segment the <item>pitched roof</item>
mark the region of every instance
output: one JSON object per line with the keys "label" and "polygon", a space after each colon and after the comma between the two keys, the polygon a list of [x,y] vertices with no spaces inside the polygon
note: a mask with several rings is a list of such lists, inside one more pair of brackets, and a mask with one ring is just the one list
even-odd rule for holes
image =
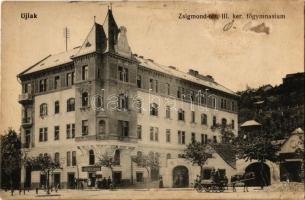
{"label": "pitched roof", "polygon": [[103,24],[103,28],[104,28],[108,44],[107,42],[106,52],[107,51],[113,51],[114,49],[115,39],[117,39],[117,34],[119,33],[119,29],[117,25],[113,16],[111,8],[110,10],[109,8],[105,19]]}
{"label": "pitched roof", "polygon": [[[108,10],[107,15],[103,24],[94,23],[89,32],[86,38],[81,46],[68,51],[59,53],[57,54],[51,55],[32,66],[21,73],[18,76],[24,75],[54,67],[64,64],[71,63],[73,62],[72,58],[84,55],[95,52],[99,52],[103,53],[111,51],[115,51],[115,45],[118,39],[118,35],[120,31],[116,23],[111,10]],[[152,61],[153,60],[146,59],[136,56],[135,59],[143,66],[147,68],[165,73],[188,81],[195,82],[199,84],[204,85],[210,88],[218,90],[235,96],[239,96],[235,92],[219,84],[213,80],[204,77],[200,78],[167,66],[162,65]],[[126,40],[124,45],[128,45],[127,38],[122,38]],[[116,52],[123,56],[121,52]]]}
{"label": "pitched roof", "polygon": [[248,121],[247,121],[242,124],[241,123],[241,127],[254,126],[260,126],[262,125],[254,120],[250,120]]}
{"label": "pitched roof", "polygon": [[95,22],[90,31],[82,45],[79,49],[79,50],[73,57],[84,55],[98,51],[103,52],[105,52],[106,48],[106,39],[107,41],[105,34],[103,27],[103,26]]}
{"label": "pitched roof", "polygon": [[233,149],[231,144],[211,144],[212,147],[221,158],[228,164],[233,168],[236,169],[236,158],[235,154],[234,149]]}
{"label": "pitched roof", "polygon": [[71,58],[71,56],[75,55],[79,49],[78,47],[71,50],[65,52],[57,53],[59,54],[50,55],[40,61],[27,69],[19,74],[19,76],[22,75],[28,74],[39,71],[47,69],[52,67],[57,66],[64,64],[71,63],[73,62]]}
{"label": "pitched roof", "polygon": [[233,91],[225,87],[214,81],[205,80],[200,78],[198,78],[185,72],[183,72],[177,69],[170,66],[161,65],[150,59],[146,59],[142,57],[138,56],[135,56],[136,60],[140,63],[141,66],[157,71],[158,71],[189,81],[198,83],[214,89],[222,91],[237,96]]}

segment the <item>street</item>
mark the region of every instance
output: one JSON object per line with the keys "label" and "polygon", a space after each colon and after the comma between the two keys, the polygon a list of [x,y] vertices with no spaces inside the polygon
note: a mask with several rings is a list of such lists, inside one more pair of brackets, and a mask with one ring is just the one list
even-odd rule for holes
{"label": "street", "polygon": [[304,192],[300,188],[296,191],[270,191],[270,188],[265,188],[263,191],[258,188],[251,187],[248,192],[243,192],[243,188],[238,188],[236,192],[233,193],[231,189],[226,190],[222,193],[208,193],[204,192],[200,193],[192,189],[188,188],[174,188],[152,189],[120,189],[111,191],[109,190],[66,190],[68,189],[61,190],[57,193],[53,192],[52,194],[47,196],[44,191],[39,191],[39,195],[36,195],[34,189],[24,195],[23,194],[19,195],[19,191],[15,191],[13,198],[8,190],[7,192],[1,191],[0,193],[1,199],[292,199],[290,200],[304,199]]}

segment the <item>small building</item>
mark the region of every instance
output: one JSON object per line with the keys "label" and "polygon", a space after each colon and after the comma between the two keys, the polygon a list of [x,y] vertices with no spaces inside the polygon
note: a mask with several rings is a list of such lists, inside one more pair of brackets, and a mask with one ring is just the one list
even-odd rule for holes
{"label": "small building", "polygon": [[[161,174],[163,178],[164,187],[175,187],[173,188],[189,187],[193,186],[195,178],[200,174],[200,167],[195,165],[183,158],[175,158],[173,159],[168,159],[166,163],[166,167],[162,169]],[[212,154],[212,158],[208,159],[206,165],[204,165],[203,170],[201,176],[204,179],[211,179],[211,173],[213,169],[219,171],[221,175],[226,176],[230,182],[230,177],[236,174],[236,158],[233,150],[231,144],[209,144]]]}
{"label": "small building", "polygon": [[249,120],[245,122],[240,125],[240,134],[241,134],[240,136],[244,138],[250,138],[254,137],[261,132],[261,126],[263,125],[254,120]]}
{"label": "small building", "polygon": [[304,177],[304,132],[301,128],[297,128],[291,133],[290,137],[285,140],[281,145],[281,149],[278,153],[281,161],[280,162],[280,180],[285,182],[288,178],[290,182],[301,182]]}

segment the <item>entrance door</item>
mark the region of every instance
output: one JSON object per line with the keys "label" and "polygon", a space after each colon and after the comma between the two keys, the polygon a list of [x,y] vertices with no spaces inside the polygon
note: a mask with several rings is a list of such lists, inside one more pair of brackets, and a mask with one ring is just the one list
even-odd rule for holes
{"label": "entrance door", "polygon": [[46,179],[46,175],[44,174],[40,174],[40,188],[45,189],[46,187],[46,182],[47,184]]}
{"label": "entrance door", "polygon": [[113,172],[113,181],[115,185],[120,185],[121,183],[122,173],[119,171],[115,171],[117,172]]}
{"label": "entrance door", "polygon": [[267,166],[269,165],[258,163],[252,163],[254,164],[250,164],[245,170],[246,173],[253,172],[254,172],[255,176],[255,179],[249,181],[249,186],[262,186],[260,185],[266,186],[270,185],[271,182],[270,177],[270,168]]}
{"label": "entrance door", "polygon": [[289,179],[289,181],[292,182],[301,182],[301,163],[300,161],[297,161],[293,162],[285,162],[280,164],[280,177],[281,181],[286,181],[288,177]]}
{"label": "entrance door", "polygon": [[57,184],[59,189],[60,187],[60,173],[54,173],[53,176],[53,183],[56,188]]}
{"label": "entrance door", "polygon": [[68,173],[68,183],[67,187],[70,189],[75,189],[75,173]]}
{"label": "entrance door", "polygon": [[95,187],[96,179],[96,173],[94,172],[89,172],[88,175],[88,179],[90,179],[90,185],[87,186],[91,187]]}
{"label": "entrance door", "polygon": [[31,168],[30,167],[26,167],[25,172],[25,176],[26,174],[25,179],[25,186],[26,188],[30,188],[31,186]]}
{"label": "entrance door", "polygon": [[178,166],[173,169],[173,187],[178,188],[189,187],[189,178],[188,169],[184,166]]}

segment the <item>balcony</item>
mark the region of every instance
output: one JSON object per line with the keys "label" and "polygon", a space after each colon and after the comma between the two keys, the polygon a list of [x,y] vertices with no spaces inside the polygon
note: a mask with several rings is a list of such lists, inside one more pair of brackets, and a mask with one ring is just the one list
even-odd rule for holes
{"label": "balcony", "polygon": [[22,121],[22,126],[27,127],[32,125],[32,117],[25,117],[27,118],[23,118]]}
{"label": "balcony", "polygon": [[20,94],[18,99],[19,103],[22,103],[20,104],[25,103],[32,103],[33,97],[32,99],[32,95],[28,93],[23,93],[25,94]]}
{"label": "balcony", "polygon": [[75,137],[75,141],[77,142],[84,141],[93,141],[97,139],[96,135],[85,135],[81,136]]}

